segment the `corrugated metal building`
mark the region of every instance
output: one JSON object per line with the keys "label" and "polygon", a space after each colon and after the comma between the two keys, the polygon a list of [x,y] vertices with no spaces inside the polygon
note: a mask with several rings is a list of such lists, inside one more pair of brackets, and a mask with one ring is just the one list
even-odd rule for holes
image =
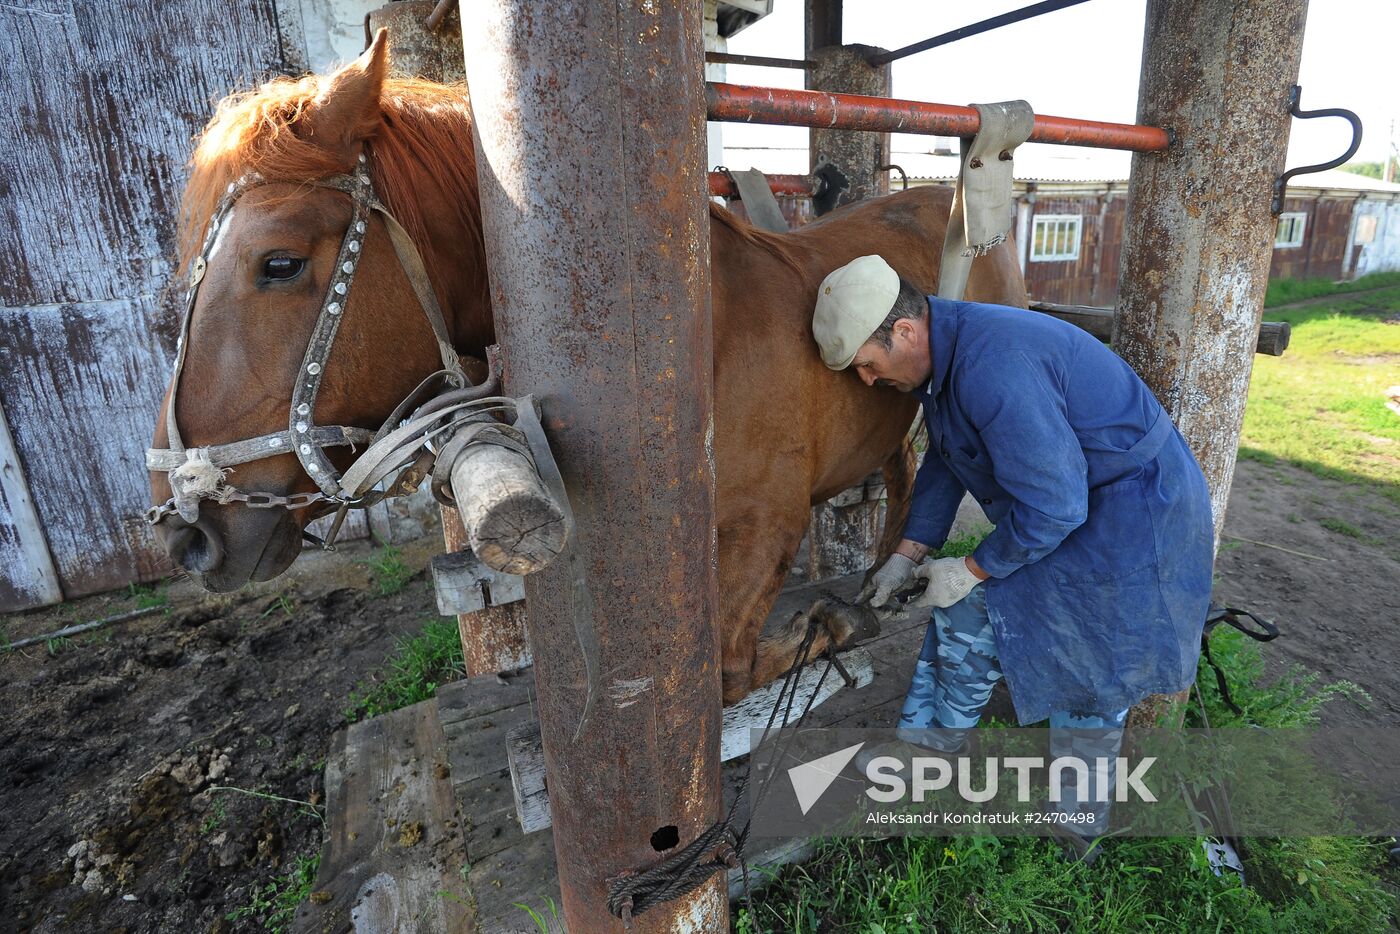
{"label": "corrugated metal building", "polygon": [[[1030,296],[1037,300],[1068,304],[1112,306],[1117,288],[1131,154],[1125,152],[1082,150],[1027,144],[1016,151],[1016,208],[1013,227]],[[1400,185],[1334,170],[1293,179],[1278,224],[1270,278],[1305,278],[1350,279],[1367,273],[1400,269]],[[957,173],[957,158],[951,148],[930,152],[894,152],[891,159],[907,174],[909,185],[951,184]],[[806,174],[809,167],[806,149],[725,149],[726,166],[738,170],[754,167],[770,173]],[[781,198],[785,214],[794,225],[813,216],[806,198]],[[898,190],[902,181],[893,172],[892,189]]]}

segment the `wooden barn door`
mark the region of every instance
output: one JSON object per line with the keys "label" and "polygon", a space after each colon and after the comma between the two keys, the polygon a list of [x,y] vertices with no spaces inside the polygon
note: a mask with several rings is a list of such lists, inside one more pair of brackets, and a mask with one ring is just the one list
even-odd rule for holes
{"label": "wooden barn door", "polygon": [[0,135],[0,392],[4,417],[0,422],[0,610],[16,609],[99,591],[158,574],[166,567],[140,517],[149,503],[143,455],[170,366],[180,289],[169,289],[175,253],[174,222],[191,139],[222,95],[302,63],[288,62],[274,0],[152,2],[142,0],[30,0],[0,6],[0,94],[10,115]]}

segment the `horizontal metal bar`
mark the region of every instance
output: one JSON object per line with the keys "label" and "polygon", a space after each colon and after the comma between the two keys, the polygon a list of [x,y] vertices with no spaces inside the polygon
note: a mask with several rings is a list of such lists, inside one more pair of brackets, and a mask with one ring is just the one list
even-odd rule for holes
{"label": "horizontal metal bar", "polygon": [[815,63],[805,60],[791,59],[715,52],[705,52],[705,61],[708,63],[803,69],[810,67]]}
{"label": "horizontal metal bar", "polygon": [[1088,0],[1045,0],[1023,9],[1013,11],[953,30],[899,49],[870,56],[866,60],[875,68],[920,52],[1009,25],[1082,3]]}
{"label": "horizontal metal bar", "polygon": [[[815,181],[808,175],[794,175],[769,174],[766,178],[772,191],[777,195],[794,195],[809,196],[814,193]],[[708,173],[709,193],[713,196],[732,198],[739,197],[739,192],[731,177],[726,172],[716,171]]]}
{"label": "horizontal metal bar", "polygon": [[[975,136],[981,126],[978,112],[971,107],[812,91],[707,83],[708,120],[963,137]],[[1165,151],[1171,142],[1171,131],[1158,127],[1100,122],[1037,114],[1029,140],[1035,142],[1148,152]]]}

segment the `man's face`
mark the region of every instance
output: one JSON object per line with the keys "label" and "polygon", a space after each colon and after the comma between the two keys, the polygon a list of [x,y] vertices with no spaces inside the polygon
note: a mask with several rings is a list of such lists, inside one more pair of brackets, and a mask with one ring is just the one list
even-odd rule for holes
{"label": "man's face", "polygon": [[891,339],[891,347],[887,349],[874,339],[863,344],[852,359],[850,367],[868,386],[888,386],[903,392],[911,392],[929,377],[930,364],[926,343],[921,347],[920,330],[912,320],[898,320],[895,324]]}

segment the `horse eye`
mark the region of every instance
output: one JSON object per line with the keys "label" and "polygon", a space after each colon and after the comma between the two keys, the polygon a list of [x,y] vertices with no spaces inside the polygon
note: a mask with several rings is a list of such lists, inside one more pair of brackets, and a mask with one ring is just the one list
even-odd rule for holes
{"label": "horse eye", "polygon": [[288,256],[275,256],[265,260],[263,273],[266,280],[284,281],[296,278],[303,270],[305,266],[305,259]]}

